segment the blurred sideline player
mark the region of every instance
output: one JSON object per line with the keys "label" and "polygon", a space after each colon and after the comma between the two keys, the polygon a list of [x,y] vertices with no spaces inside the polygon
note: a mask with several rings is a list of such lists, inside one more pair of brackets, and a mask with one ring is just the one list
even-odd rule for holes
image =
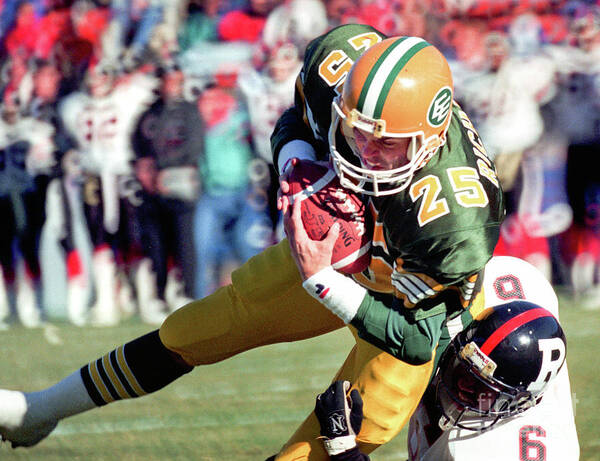
{"label": "blurred sideline player", "polygon": [[44,219],[44,204],[49,173],[55,163],[51,141],[53,131],[53,127],[24,114],[20,98],[17,92],[5,92],[0,103],[0,214],[4,219],[0,232],[0,329],[6,327],[4,321],[9,319],[12,303],[20,322],[28,328],[39,327],[43,322],[40,300],[41,290],[41,274],[38,247]]}
{"label": "blurred sideline player", "polygon": [[[504,213],[502,191],[492,165],[468,116],[453,101],[453,83],[447,61],[437,49],[419,37],[386,38],[372,27],[353,24],[334,29],[310,43],[296,87],[296,105],[281,116],[273,134],[274,163],[281,170],[279,202],[288,238],[252,258],[232,274],[232,284],[177,310],[166,319],[160,329],[124,344],[42,392],[0,391],[0,434],[14,445],[33,446],[49,434],[63,418],[122,399],[137,397],[157,391],[199,365],[217,362],[258,346],[315,337],[348,325],[357,342],[334,379],[349,379],[365,401],[365,418],[359,438],[362,449],[372,451],[398,434],[416,408],[434,370],[435,349],[443,336],[447,336],[446,319],[462,315],[465,326],[484,306],[480,290],[483,269],[495,246]],[[365,197],[375,218],[371,267],[351,278],[331,269],[332,250],[340,231],[333,228],[324,241],[309,241],[299,216],[299,199],[289,208],[289,184],[285,178],[299,156],[306,161],[328,160],[330,156],[341,183]],[[323,460],[329,458],[320,441],[317,416],[310,414],[276,457],[281,460]],[[331,289],[318,295],[320,283]]]}
{"label": "blurred sideline player", "polygon": [[135,157],[131,140],[131,136],[140,116],[155,99],[156,79],[142,72],[121,75],[119,69],[93,61],[87,71],[85,79],[85,90],[71,93],[60,102],[60,114],[66,130],[76,142],[83,177],[82,196],[87,227],[93,248],[92,263],[93,278],[96,297],[95,304],[91,309],[92,323],[99,326],[109,326],[119,323],[122,313],[131,314],[135,309],[131,289],[123,268],[125,262],[131,266],[129,275],[134,279],[142,320],[152,323],[161,323],[160,303],[147,301],[155,297],[147,291],[155,291],[152,281],[151,264],[142,264],[141,238],[137,218],[141,201],[141,187],[135,178],[132,163]]}
{"label": "blurred sideline player", "polygon": [[277,121],[284,111],[294,104],[294,91],[296,79],[302,67],[304,50],[309,42],[326,31],[328,25],[325,7],[320,0],[294,0],[277,6],[268,16],[260,41],[256,47],[253,58],[253,65],[245,67],[238,77],[237,84],[244,97],[249,117],[253,148],[258,157],[252,160],[250,171],[252,203],[256,206],[268,207],[271,218],[274,222],[275,234],[274,239],[279,242],[284,236],[280,213],[276,211],[275,200],[278,185],[277,174],[272,162],[270,136]]}
{"label": "blurred sideline player", "polygon": [[[567,366],[565,361],[566,347],[564,335],[558,323],[558,301],[552,287],[541,272],[525,261],[509,256],[495,256],[487,263],[483,288],[487,307],[476,321],[457,335],[442,356],[437,373],[410,421],[408,437],[409,461],[479,460],[485,452],[485,459],[502,461],[539,459],[550,461],[579,460],[579,449],[573,411]],[[367,460],[367,456],[360,453],[354,441],[353,428],[360,426],[362,403],[355,394],[341,400],[339,394],[346,393],[350,385],[337,381],[317,399],[316,407],[328,451],[334,460]],[[501,386],[501,382],[513,386],[518,382],[521,387],[506,400],[510,407],[502,407],[497,403],[487,410],[498,388],[510,393],[510,388]],[[473,370],[483,370],[491,358],[497,367],[488,380]],[[470,348],[462,348],[473,340],[486,355],[462,356]],[[546,309],[546,317],[539,307]],[[468,372],[465,365],[473,367]]]}

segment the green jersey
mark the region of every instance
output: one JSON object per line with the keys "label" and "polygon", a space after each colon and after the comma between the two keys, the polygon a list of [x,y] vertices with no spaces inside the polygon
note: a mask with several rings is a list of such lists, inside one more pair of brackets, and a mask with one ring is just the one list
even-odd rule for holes
{"label": "green jersey", "polygon": [[[369,290],[352,322],[361,337],[408,362],[421,363],[429,360],[448,318],[458,315],[471,307],[482,278],[481,272],[491,256],[498,239],[500,225],[504,216],[503,194],[492,162],[488,159],[478,134],[465,113],[454,103],[445,143],[423,168],[416,172],[409,186],[395,195],[368,198],[374,222],[372,256],[369,268],[352,278]],[[346,25],[332,30],[309,45],[296,87],[296,104],[279,119],[272,137],[272,146],[276,161],[281,146],[294,139],[301,139],[313,145],[320,159],[326,159],[329,154],[327,136],[331,120],[331,102],[341,92],[341,86],[350,66],[367,47],[385,37],[370,26]],[[343,136],[338,133],[337,146],[349,161],[356,161]]]}

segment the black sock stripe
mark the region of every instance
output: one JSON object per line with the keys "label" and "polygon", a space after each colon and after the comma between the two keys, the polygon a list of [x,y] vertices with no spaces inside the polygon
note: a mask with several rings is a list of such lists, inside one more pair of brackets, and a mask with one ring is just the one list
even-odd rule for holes
{"label": "black sock stripe", "polygon": [[126,377],[123,373],[120,367],[116,357],[116,349],[109,353],[109,359],[112,366],[118,378],[125,389],[131,398],[138,397],[138,395],[130,385]]}
{"label": "black sock stripe", "polygon": [[103,366],[102,359],[98,359],[96,362],[99,374],[106,387],[106,388],[114,400],[120,400],[122,399],[116,390],[112,383]]}
{"label": "black sock stripe", "polygon": [[80,369],[80,373],[85,387],[90,397],[94,403],[98,406],[102,406],[107,404],[102,397],[96,386],[93,381],[89,372],[89,364]]}

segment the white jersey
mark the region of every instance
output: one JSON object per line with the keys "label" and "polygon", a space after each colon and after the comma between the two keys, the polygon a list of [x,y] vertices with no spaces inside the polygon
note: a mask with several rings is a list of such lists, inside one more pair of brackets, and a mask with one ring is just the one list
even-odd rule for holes
{"label": "white jersey", "polygon": [[131,137],[139,118],[155,99],[154,89],[158,80],[145,74],[133,74],[120,83],[105,97],[93,97],[87,93],[81,92],[73,93],[66,97],[59,107],[59,112],[66,130],[75,138],[80,156],[81,168],[84,172],[101,177],[101,189],[103,208],[104,227],[108,232],[115,233],[119,225],[119,196],[124,183],[119,181],[119,176],[129,175],[133,173],[132,162],[135,158]]}
{"label": "white jersey", "polygon": [[600,47],[588,52],[579,48],[567,46],[549,46],[548,51],[552,56],[560,70],[558,93],[555,99],[551,100],[552,124],[551,128],[567,138],[566,142],[573,144],[586,144],[599,141],[600,135],[600,112],[598,108],[600,104]]}
{"label": "white jersey", "polygon": [[[431,421],[422,402],[410,420],[408,438],[409,461],[478,461],[482,459],[489,461],[519,461],[523,460],[558,461],[577,461],[579,457],[579,447],[575,425],[567,366],[566,362],[555,379],[551,382],[540,403],[519,415],[499,422],[486,432],[480,433],[456,428],[443,432],[433,441],[430,428],[437,426],[438,421]],[[491,259],[486,266],[483,288],[486,306],[490,307],[519,299],[524,299],[542,306],[558,317],[558,301],[551,285],[535,267],[520,259],[506,256],[498,256]]]}
{"label": "white jersey", "polygon": [[53,135],[55,131],[53,126],[48,123],[29,117],[22,117],[10,125],[0,118],[0,196],[6,196],[12,193],[20,193],[33,188],[33,178],[39,174],[49,174],[55,164]]}
{"label": "white jersey", "polygon": [[270,164],[272,160],[270,137],[276,122],[283,112],[294,103],[294,86],[296,78],[302,66],[300,61],[297,70],[290,73],[289,77],[282,82],[276,82],[268,76],[253,69],[247,69],[238,77],[238,84],[246,100],[250,119],[252,138],[257,154]]}
{"label": "white jersey", "polygon": [[115,175],[131,173],[130,162],[135,158],[131,142],[131,136],[141,113],[148,108],[155,98],[153,91],[156,85],[156,79],[143,74],[136,74],[119,84],[105,97],[94,97],[85,92],[76,92],[68,95],[60,105],[59,112],[67,131],[76,140],[81,156],[81,166],[84,171],[101,176],[104,171]]}
{"label": "white jersey", "polygon": [[457,92],[457,96],[465,105],[465,109],[474,114],[480,136],[491,156],[495,156],[501,153],[511,153],[520,152],[533,146],[543,134],[544,123],[538,106],[550,99],[555,91],[554,79],[556,71],[556,65],[550,57],[541,54],[529,57],[511,57],[505,61],[497,72],[474,73],[470,76],[464,77],[460,88]]}

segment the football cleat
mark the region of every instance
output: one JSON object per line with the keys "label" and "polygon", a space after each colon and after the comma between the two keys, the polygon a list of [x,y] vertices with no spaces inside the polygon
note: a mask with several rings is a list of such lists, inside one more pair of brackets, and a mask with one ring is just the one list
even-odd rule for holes
{"label": "football cleat", "polygon": [[39,425],[24,427],[20,427],[12,430],[0,427],[0,436],[2,440],[10,443],[12,448],[23,447],[30,447],[35,445],[45,438],[54,430],[58,423],[58,421],[51,421]]}
{"label": "football cleat", "polygon": [[23,262],[19,262],[16,280],[16,309],[17,315],[21,323],[27,328],[37,328],[43,325],[40,308],[39,308],[36,290],[37,289],[36,282],[28,273]]}
{"label": "football cleat", "polygon": [[0,390],[0,436],[2,440],[10,443],[13,448],[34,446],[49,435],[57,425],[58,421],[53,419],[41,421],[35,421],[27,415],[28,405],[26,397],[22,392],[6,390]]}
{"label": "football cleat", "polygon": [[117,269],[112,250],[108,248],[95,251],[92,262],[96,296],[96,303],[91,307],[92,324],[96,326],[112,326],[117,325],[120,321],[120,315],[118,294],[117,287]]}

